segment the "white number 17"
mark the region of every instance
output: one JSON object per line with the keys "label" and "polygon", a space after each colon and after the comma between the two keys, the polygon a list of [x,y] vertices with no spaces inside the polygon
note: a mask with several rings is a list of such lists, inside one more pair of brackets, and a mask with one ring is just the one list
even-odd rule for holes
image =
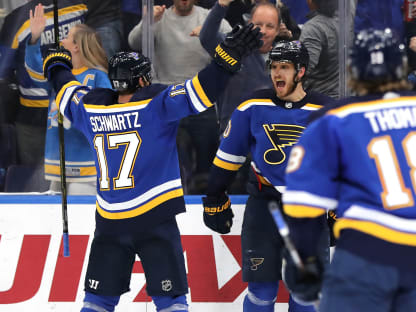
{"label": "white number 17", "polygon": [[[113,177],[113,189],[134,188],[134,177],[132,176],[132,172],[139,149],[142,141],[136,130],[131,132],[110,134],[107,135],[107,149],[117,149],[124,145],[125,145],[124,153],[120,163],[117,177]],[[99,182],[101,190],[110,190],[110,178],[108,174],[108,167],[107,158],[105,153],[106,149],[104,145],[104,135],[97,135],[94,139],[94,146],[96,150],[100,169],[100,177]]]}

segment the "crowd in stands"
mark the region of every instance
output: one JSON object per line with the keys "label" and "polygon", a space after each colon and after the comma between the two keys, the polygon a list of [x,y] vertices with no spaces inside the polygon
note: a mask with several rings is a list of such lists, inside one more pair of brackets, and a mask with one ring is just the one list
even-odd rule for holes
{"label": "crowd in stands", "polygon": [[[154,53],[152,57],[154,82],[166,84],[179,84],[190,78],[211,61],[216,46],[236,24],[251,22],[262,30],[264,44],[257,52],[244,59],[242,69],[231,80],[213,108],[201,114],[183,119],[177,138],[182,177],[186,194],[202,194],[206,192],[210,167],[214,158],[223,132],[226,128],[232,112],[244,99],[246,95],[256,90],[270,87],[271,83],[265,62],[268,53],[278,40],[300,40],[308,49],[310,60],[304,86],[307,90],[317,91],[335,99],[343,96],[339,91],[340,76],[338,62],[339,53],[338,38],[339,31],[348,31],[339,26],[338,0],[155,0],[153,9],[152,42]],[[59,187],[54,186],[45,181],[45,175],[58,177],[59,160],[55,157],[52,161],[45,153],[45,145],[48,152],[47,133],[51,127],[54,95],[48,86],[41,83],[44,79],[41,67],[31,68],[28,53],[35,55],[40,65],[43,51],[55,44],[53,24],[53,0],[48,0],[16,1],[0,10],[0,191],[59,191]],[[100,79],[101,83],[88,83],[89,71],[105,73],[106,67],[89,62],[92,56],[96,57],[102,50],[106,60],[119,51],[142,51],[144,23],[148,8],[143,9],[146,1],[128,0],[60,0],[59,5],[59,29],[61,42],[68,36],[81,52],[79,59],[73,55],[73,61],[82,60],[73,67],[78,71],[80,81],[93,87],[109,86],[108,81]],[[391,27],[407,46],[409,61],[409,79],[416,87],[416,7],[407,12],[403,0],[382,1],[360,0],[350,0],[355,32],[371,27],[376,28]],[[88,55],[80,37],[75,37],[79,24],[86,24],[89,31],[96,33],[101,43]],[[239,171],[240,176],[228,190],[232,194],[246,194],[245,183],[249,177],[249,156],[244,170]],[[40,3],[44,12],[45,24],[34,40],[32,15]],[[74,170],[69,161],[66,175],[88,175],[82,166]],[[37,179],[29,179],[29,175],[38,175]],[[11,177],[15,170],[18,178]],[[33,188],[26,186],[31,181]],[[74,149],[68,145],[67,150]]]}

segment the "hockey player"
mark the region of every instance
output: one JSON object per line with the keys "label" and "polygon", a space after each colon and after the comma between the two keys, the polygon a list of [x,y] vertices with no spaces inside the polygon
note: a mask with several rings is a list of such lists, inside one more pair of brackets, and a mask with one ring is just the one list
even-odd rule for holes
{"label": "hockey player", "polygon": [[350,54],[351,87],[359,97],[348,98],[327,110],[325,114],[311,123],[292,151],[287,169],[287,189],[283,196],[284,210],[287,215],[292,238],[308,271],[299,271],[289,257],[285,272],[285,280],[293,296],[304,301],[316,300],[321,287],[323,270],[317,255],[317,245],[324,227],[324,216],[328,210],[337,209],[337,220],[334,227],[335,235],[338,239],[335,254],[323,281],[320,312],[381,311],[416,311],[416,220],[415,191],[416,95],[408,91],[406,54],[404,46],[394,38],[390,29],[380,30],[363,30],[357,35]]}
{"label": "hockey player", "polygon": [[[311,112],[319,109],[329,98],[313,92],[305,92],[301,83],[308,65],[308,51],[299,41],[281,41],[272,48],[269,54],[268,64],[274,88],[255,91],[247,100],[242,102],[233,113],[224,134],[211,169],[208,193],[203,199],[205,224],[214,231],[224,234],[230,231],[233,216],[226,190],[233,180],[236,173],[246,160],[246,156],[251,153],[252,160],[251,165],[256,178],[248,184],[249,197],[246,204],[242,232],[243,281],[248,282],[248,293],[244,299],[243,312],[273,312],[278,290],[278,284],[281,277],[281,255],[283,243],[268,209],[269,204],[274,201],[280,205],[281,195],[285,188],[285,169],[289,152],[298,139],[308,122],[308,118]],[[290,299],[288,311],[314,311],[311,306],[302,306]]]}
{"label": "hockey player", "polygon": [[182,84],[166,86],[151,83],[151,64],[147,58],[137,53],[120,52],[113,56],[109,63],[109,77],[114,89],[88,89],[75,80],[70,71],[70,56],[63,51],[51,51],[44,61],[44,70],[58,92],[56,101],[61,112],[71,121],[73,126],[83,132],[96,152],[97,183],[96,228],[91,248],[85,282],[85,297],[82,312],[114,311],[121,295],[129,290],[130,277],[136,253],[140,258],[145,274],[148,294],[152,297],[158,311],[189,311],[185,296],[188,290],[183,253],[175,215],[184,212],[185,208],[176,147],[176,134],[180,118],[201,112],[211,106],[233,72],[239,69],[242,56],[261,45],[259,29],[250,25],[236,27],[218,47],[213,62],[202,70],[193,78]]}

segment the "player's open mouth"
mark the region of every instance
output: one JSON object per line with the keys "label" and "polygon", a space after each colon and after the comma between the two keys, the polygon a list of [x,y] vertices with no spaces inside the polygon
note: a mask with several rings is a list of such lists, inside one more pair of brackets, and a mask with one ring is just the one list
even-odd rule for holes
{"label": "player's open mouth", "polygon": [[276,88],[279,89],[283,89],[285,87],[286,83],[283,81],[276,81]]}

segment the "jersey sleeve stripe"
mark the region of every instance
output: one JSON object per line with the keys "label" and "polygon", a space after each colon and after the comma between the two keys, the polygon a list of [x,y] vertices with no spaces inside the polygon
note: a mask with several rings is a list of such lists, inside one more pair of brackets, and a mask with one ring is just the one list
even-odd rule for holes
{"label": "jersey sleeve stripe", "polygon": [[[360,220],[356,220],[345,218],[339,218],[336,222],[334,226],[334,233],[335,237],[339,238],[340,232],[344,229],[353,229],[373,236],[386,241],[398,244],[408,245],[412,246],[416,246],[416,233],[413,231],[412,233],[408,233],[401,231],[396,230],[373,222]],[[411,222],[415,222],[413,226],[416,230],[416,220]]]}
{"label": "jersey sleeve stripe", "polygon": [[191,102],[194,107],[198,112],[202,112],[206,110],[208,106],[205,105],[199,97],[195,90],[194,91],[193,86],[191,80],[187,80],[185,84],[186,89],[189,96],[191,100]]}
{"label": "jersey sleeve stripe", "polygon": [[66,105],[68,104],[68,102],[78,87],[82,86],[80,82],[76,81],[70,81],[62,87],[56,97],[56,103],[61,112],[64,113]]}
{"label": "jersey sleeve stripe", "polygon": [[326,209],[323,208],[303,205],[292,205],[284,204],[283,208],[285,213],[289,216],[295,218],[315,218],[323,215],[326,213]]}
{"label": "jersey sleeve stripe", "polygon": [[164,202],[177,197],[183,196],[183,188],[179,188],[171,191],[169,191],[159,196],[158,196],[144,204],[133,209],[127,211],[117,212],[109,212],[103,209],[99,204],[97,200],[96,204],[96,208],[98,212],[103,218],[110,219],[122,219],[135,217],[144,213],[150,210]]}
{"label": "jersey sleeve stripe", "polygon": [[213,163],[215,165],[218,167],[228,170],[233,171],[237,171],[243,165],[241,164],[230,163],[222,160],[217,157],[215,157]]}
{"label": "jersey sleeve stripe", "polygon": [[206,107],[210,107],[214,105],[213,104],[209,99],[202,87],[199,80],[198,76],[195,76],[192,80],[192,84],[197,94],[202,102]]}
{"label": "jersey sleeve stripe", "polygon": [[238,156],[227,153],[221,150],[218,150],[216,154],[216,156],[220,158],[229,162],[238,163],[242,164],[245,162],[246,158],[245,156]]}
{"label": "jersey sleeve stripe", "polygon": [[297,205],[312,206],[319,207],[323,209],[331,210],[336,209],[338,205],[338,201],[334,199],[320,196],[310,193],[302,191],[298,191],[286,190],[282,197],[284,204],[293,205]]}
{"label": "jersey sleeve stripe", "polygon": [[44,77],[43,73],[38,72],[30,68],[26,62],[25,65],[26,70],[31,78],[36,81],[41,82],[45,82],[48,80]]}

